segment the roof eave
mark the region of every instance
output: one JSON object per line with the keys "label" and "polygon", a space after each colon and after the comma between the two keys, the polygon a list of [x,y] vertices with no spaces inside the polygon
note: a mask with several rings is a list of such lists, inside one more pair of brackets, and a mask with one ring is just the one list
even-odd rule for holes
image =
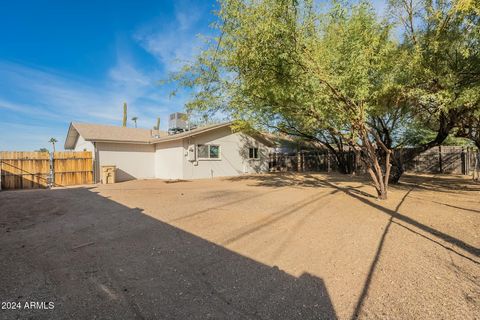
{"label": "roof eave", "polygon": [[93,142],[108,143],[120,143],[139,144],[153,144],[149,141],[140,141],[126,140],[122,140],[114,139],[116,140],[102,139],[85,139],[85,141]]}
{"label": "roof eave", "polygon": [[[69,127],[66,138],[65,137],[64,148],[65,150],[69,150],[74,149],[75,145],[76,140],[77,141],[79,134],[77,130],[74,127],[72,122],[70,122]],[[74,137],[72,137],[73,132],[75,132],[76,136]],[[74,141],[69,143],[69,140],[72,140]]]}

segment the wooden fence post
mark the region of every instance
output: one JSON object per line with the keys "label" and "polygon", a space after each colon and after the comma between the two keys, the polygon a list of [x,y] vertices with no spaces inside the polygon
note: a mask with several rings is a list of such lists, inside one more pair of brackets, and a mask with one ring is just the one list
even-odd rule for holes
{"label": "wooden fence post", "polygon": [[330,172],[331,171],[330,160],[330,154],[331,153],[327,152],[327,172]]}
{"label": "wooden fence post", "polygon": [[443,168],[442,154],[442,150],[441,146],[438,146],[439,156],[439,169],[440,173],[444,173]]}
{"label": "wooden fence post", "polygon": [[301,155],[300,151],[297,151],[297,172],[301,172]]}
{"label": "wooden fence post", "polygon": [[51,188],[54,186],[55,173],[54,172],[54,152],[50,152],[52,153],[49,153],[50,170],[50,174],[48,183],[48,187]]}
{"label": "wooden fence post", "polygon": [[305,153],[303,152],[301,153],[302,163],[302,172],[304,172],[306,168],[305,161]]}
{"label": "wooden fence post", "polygon": [[474,155],[474,171],[476,174],[475,180],[478,181],[480,181],[480,149],[477,149]]}

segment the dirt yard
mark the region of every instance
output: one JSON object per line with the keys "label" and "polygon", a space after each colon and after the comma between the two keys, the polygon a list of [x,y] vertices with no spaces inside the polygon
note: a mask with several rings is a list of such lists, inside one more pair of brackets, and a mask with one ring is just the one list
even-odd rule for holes
{"label": "dirt yard", "polygon": [[[19,310],[0,310],[0,319],[336,319],[480,319],[480,185],[473,185],[466,178],[451,176],[405,176],[401,185],[392,187],[388,201],[378,201],[373,196],[375,190],[359,178],[336,175],[308,174],[279,174],[213,180],[168,182],[156,180],[134,181],[116,184],[64,189],[0,192],[0,302],[21,302]],[[25,308],[24,303],[29,301],[54,303],[54,309]]]}

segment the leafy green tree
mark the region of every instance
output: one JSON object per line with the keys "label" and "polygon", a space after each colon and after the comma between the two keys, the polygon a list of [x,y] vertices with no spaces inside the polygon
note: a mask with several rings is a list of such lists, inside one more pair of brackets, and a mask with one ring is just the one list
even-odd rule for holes
{"label": "leafy green tree", "polygon": [[480,151],[480,115],[472,115],[472,116],[464,118],[460,124],[460,126],[456,133],[456,137],[466,138],[472,141]]}
{"label": "leafy green tree", "polygon": [[[172,77],[181,86],[198,88],[187,108],[208,113],[220,110],[238,120],[237,128],[245,130],[263,128],[276,130],[321,142],[335,153],[347,146],[356,150],[367,169],[377,190],[379,198],[386,198],[389,180],[396,182],[403,173],[402,159],[391,157],[392,149],[405,144],[405,135],[414,124],[436,133],[427,141],[423,141],[411,156],[445,142],[450,134],[473,136],[474,131],[471,120],[479,105],[479,35],[478,6],[472,1],[419,0],[416,4],[412,1],[392,0],[391,7],[397,21],[403,24],[404,32],[402,42],[392,40],[392,24],[387,21],[380,21],[369,3],[362,1],[356,4],[333,1],[327,10],[319,8],[315,1],[263,0],[259,1],[223,0],[218,15],[218,36],[213,38],[194,64],[189,65]],[[391,163],[395,169],[389,179]]]}
{"label": "leafy green tree", "polygon": [[[390,0],[392,16],[405,28],[401,48],[409,57],[404,66],[409,78],[404,81],[404,92],[410,105],[410,112],[414,119],[413,124],[420,127],[427,132],[434,132],[429,139],[422,139],[416,151],[411,153],[407,162],[421,152],[435,146],[442,144],[452,135],[469,136],[466,132],[470,130],[464,126],[472,124],[471,118],[478,113],[480,97],[480,24],[478,1],[462,0],[420,0],[414,1]],[[392,171],[396,173],[394,179],[398,180],[403,172],[403,164],[396,162]]]}
{"label": "leafy green tree", "polygon": [[[218,26],[220,34],[198,58],[196,64],[188,66],[173,78],[183,86],[200,87],[188,107],[199,110],[223,110],[239,121],[240,129],[269,127],[291,132],[297,131],[303,136],[328,142],[327,136],[358,151],[371,177],[380,198],[385,199],[387,195],[390,156],[391,150],[387,148],[378,135],[368,123],[371,114],[380,112],[380,97],[394,89],[392,70],[396,70],[397,52],[395,44],[390,38],[390,28],[378,21],[371,6],[364,2],[353,5],[343,5],[334,1],[328,13],[322,13],[312,1],[267,0],[251,2],[236,0],[221,1]],[[382,165],[377,153],[379,146],[385,155]]]}
{"label": "leafy green tree", "polygon": [[[427,143],[435,138],[437,134],[436,132],[422,126],[418,124],[412,124],[406,128],[402,137],[402,146],[408,147],[412,147],[421,146]],[[462,137],[457,132],[458,137],[450,135],[443,141],[441,145],[460,146],[468,146],[474,144],[467,139]]]}

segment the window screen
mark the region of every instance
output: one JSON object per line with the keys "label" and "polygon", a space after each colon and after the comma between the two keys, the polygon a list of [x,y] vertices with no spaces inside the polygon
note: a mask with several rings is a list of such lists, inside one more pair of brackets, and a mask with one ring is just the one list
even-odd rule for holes
{"label": "window screen", "polygon": [[208,158],[208,145],[198,145],[198,158]]}
{"label": "window screen", "polygon": [[219,159],[220,157],[220,146],[216,145],[198,145],[197,148],[197,154],[199,159]]}

